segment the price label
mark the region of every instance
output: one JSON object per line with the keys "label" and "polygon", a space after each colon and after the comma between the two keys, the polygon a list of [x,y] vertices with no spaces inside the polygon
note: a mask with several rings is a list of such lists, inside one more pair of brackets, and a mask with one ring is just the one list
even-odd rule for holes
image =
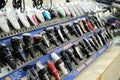
{"label": "price label", "polygon": [[83,69],[85,68],[85,64],[83,64],[78,68],[77,69],[78,73],[79,72]]}
{"label": "price label", "polygon": [[91,58],[87,60],[86,63],[87,65],[91,63],[93,60],[92,58]]}
{"label": "price label", "polygon": [[64,45],[64,50],[65,50],[71,47],[73,45],[70,43],[68,44],[65,46]]}

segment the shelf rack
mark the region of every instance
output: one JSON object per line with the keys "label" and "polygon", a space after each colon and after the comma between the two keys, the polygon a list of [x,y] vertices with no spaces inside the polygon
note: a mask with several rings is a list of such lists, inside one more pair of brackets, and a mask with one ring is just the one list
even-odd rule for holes
{"label": "shelf rack", "polygon": [[[56,53],[59,55],[59,52],[65,49],[68,49],[69,48],[74,44],[78,43],[81,39],[85,38],[89,38],[92,34],[93,36],[93,32],[90,32],[86,34],[85,35],[78,38],[70,41],[62,45],[50,52],[46,55],[41,57],[34,60],[29,63],[26,64],[26,65],[22,66],[14,71],[11,71],[7,74],[1,77],[0,76],[0,80],[4,80],[9,79],[14,80],[18,80],[23,77],[26,76],[27,73],[22,70],[23,67],[27,65],[34,65],[35,63],[39,61],[43,64],[45,64],[47,60],[51,60],[51,56],[50,58],[51,53],[55,52]],[[86,61],[82,63],[82,65],[77,66],[75,69],[66,76],[63,77],[63,80],[72,80],[78,75],[93,62],[106,50],[111,46],[113,42],[111,41],[110,41],[91,57]],[[84,15],[84,16],[76,18],[67,18],[67,20],[65,19],[64,21],[60,20],[61,21],[54,24],[50,24],[52,23],[52,21],[45,24],[45,23],[41,26],[45,26],[46,27],[41,27],[34,29],[31,31],[28,30],[27,32],[31,34],[32,34],[32,36],[39,33],[45,29],[47,27],[51,27],[58,26],[60,24],[64,24],[74,22],[72,21],[76,20],[80,18],[84,18],[88,16],[86,15]],[[22,33],[18,33],[10,36],[4,37],[0,39],[0,43],[4,43],[8,45],[6,46],[10,46],[11,43],[10,42],[11,37],[14,36],[18,36],[22,38],[22,34],[25,32],[20,32]],[[105,28],[102,28],[98,29],[94,31],[95,33],[99,32],[99,31],[104,29]],[[40,26],[42,25],[37,25]]]}
{"label": "shelf rack", "polygon": [[[80,65],[68,75],[63,78],[63,80],[73,80],[73,78],[74,78],[79,74],[88,66],[90,65],[88,64],[90,64],[94,61],[106,50],[112,45],[112,41],[109,42],[104,46],[97,52],[94,54],[96,55],[94,55],[85,62],[84,61],[82,65]],[[74,40],[72,40],[62,45],[56,49],[48,53],[48,55],[43,56],[25,65],[34,65],[34,64],[39,61],[43,64],[45,64],[47,60],[51,60],[51,56],[50,58],[51,53],[55,52],[56,53],[59,55],[60,51],[62,51],[62,50],[70,48],[72,45],[77,43],[82,39],[85,37],[85,38],[89,38],[92,34],[93,36],[93,32],[90,32],[88,33],[82,37],[78,38]],[[25,76],[27,73],[25,72],[23,72],[22,68],[25,66],[24,64],[24,66],[16,70],[1,78],[0,79],[1,80],[7,80],[5,79],[9,77],[11,80],[16,80],[21,78]],[[99,32],[100,29],[98,29],[94,31],[95,33]]]}

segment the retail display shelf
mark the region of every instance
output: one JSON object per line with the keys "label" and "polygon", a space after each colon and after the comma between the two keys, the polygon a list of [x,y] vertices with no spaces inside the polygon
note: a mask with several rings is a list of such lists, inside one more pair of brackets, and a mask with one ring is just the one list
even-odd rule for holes
{"label": "retail display shelf", "polygon": [[[5,17],[1,23],[7,24],[9,28],[5,32],[5,27],[7,28],[5,25],[1,25],[0,38],[0,80],[44,80],[49,80],[49,78],[51,78],[50,80],[73,80],[84,70],[91,64],[105,51],[112,46],[113,42],[112,37],[109,31],[104,24],[104,22],[100,17],[99,13],[101,13],[107,11],[105,8],[99,8],[96,2],[105,3],[110,5],[111,1],[104,0],[100,1],[101,0],[96,0],[94,6],[91,2],[87,4],[82,5],[83,3],[80,2],[81,4],[75,2],[74,4],[65,4],[61,3],[53,5],[53,8],[51,8],[47,10],[45,8],[49,7],[48,5],[44,6],[41,4],[38,6],[37,2],[33,1],[33,7],[38,7],[41,5],[40,10],[34,9],[30,7],[26,8],[25,14],[19,14],[20,12],[16,10],[16,9],[12,11],[12,9],[1,9],[0,15],[1,14],[2,15],[1,19]],[[24,18],[28,21],[29,25],[25,24]],[[13,6],[13,8],[18,3],[13,4],[15,1],[12,2]],[[26,6],[24,1],[23,3],[23,7],[22,5],[21,8]],[[87,1],[82,1],[85,3],[87,3]],[[16,24],[14,26],[15,21],[16,19]],[[6,4],[8,2],[5,2],[5,6]],[[87,6],[85,5],[91,5],[89,6],[85,7]],[[22,16],[24,17],[22,20]],[[16,28],[19,27],[19,29]],[[83,8],[86,7],[85,9]],[[96,8],[98,7],[99,9]],[[23,15],[21,16],[18,15]]]}
{"label": "retail display shelf", "polygon": [[[54,52],[58,54],[59,56],[59,54],[62,50],[70,48],[73,44],[78,44],[78,42],[84,38],[88,38],[87,39],[92,35],[93,35],[95,31],[95,33],[97,33],[101,30],[104,30],[104,27],[99,28],[101,29],[96,29],[94,32],[88,32],[87,34],[84,34],[84,36],[82,36],[76,39],[70,41],[66,43],[65,43],[57,48],[56,48],[50,52],[48,52],[48,54],[44,56],[42,56],[24,65],[17,67],[19,68],[15,70],[11,70],[5,73],[4,74],[0,73],[0,80],[18,80],[27,75],[27,73],[23,71],[23,67],[27,65],[33,65],[33,67],[35,63],[39,61],[43,64],[45,64],[47,60],[52,60],[50,56],[52,52],[53,53]],[[98,57],[99,57],[99,55],[103,53],[107,48],[111,46],[112,43],[109,43],[107,44],[93,56],[81,65],[79,66],[73,71],[62,79],[64,80],[68,80],[66,79],[70,80],[74,78],[79,74],[81,74],[79,73],[83,71],[81,70],[83,70]],[[44,30],[45,28],[59,26],[61,24],[73,23],[73,21],[79,19],[87,17],[90,14],[87,14],[80,17],[74,18],[68,18],[62,21],[61,19],[60,22],[58,20],[56,23],[50,24],[45,25],[47,24],[42,25],[45,27],[39,27],[41,28],[26,31],[26,32],[31,34],[32,36],[36,34],[38,34]],[[0,43],[4,43],[8,46],[11,46],[11,37],[16,36],[21,37],[22,39],[22,34],[25,32],[22,32],[17,34],[13,34],[10,36],[4,37],[0,39]],[[92,13],[90,15],[94,14],[96,13]],[[40,26],[39,24],[38,26]]]}

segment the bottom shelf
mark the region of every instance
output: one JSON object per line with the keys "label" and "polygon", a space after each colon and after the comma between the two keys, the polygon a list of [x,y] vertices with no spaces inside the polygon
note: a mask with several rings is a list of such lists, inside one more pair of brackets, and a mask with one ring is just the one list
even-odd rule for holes
{"label": "bottom shelf", "polygon": [[80,65],[73,71],[69,74],[62,79],[64,80],[75,80],[73,79],[77,76],[85,69],[93,62],[105,51],[113,44],[113,41],[111,41],[109,42],[98,51],[86,61],[84,62]]}
{"label": "bottom shelf", "polygon": [[[111,41],[109,42],[98,51],[92,56],[87,60],[82,63],[78,66],[71,72],[66,76],[62,78],[64,79],[61,80],[72,80],[77,76],[86,68],[94,61],[106,50],[113,44],[113,41]],[[0,80],[17,80],[21,78],[22,75],[22,77],[26,75],[25,71],[24,73],[21,67],[20,69],[19,69],[15,72],[12,73],[12,74],[4,76],[6,77],[0,78]],[[59,51],[60,51],[64,48],[60,48],[54,51],[57,53]],[[79,39],[77,39],[77,40],[69,42],[71,43],[71,44],[79,41]],[[41,57],[43,58],[39,58],[42,59],[46,60],[49,58],[46,59],[45,57]],[[68,47],[70,44],[67,45],[67,46]],[[67,47],[64,45],[63,45],[63,46]],[[36,61],[35,59],[34,63]],[[47,55],[48,56],[51,54]],[[31,64],[33,63],[28,63]]]}

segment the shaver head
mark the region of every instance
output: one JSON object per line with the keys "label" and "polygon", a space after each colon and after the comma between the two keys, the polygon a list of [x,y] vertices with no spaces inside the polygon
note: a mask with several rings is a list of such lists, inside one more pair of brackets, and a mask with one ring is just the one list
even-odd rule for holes
{"label": "shaver head", "polygon": [[60,29],[59,25],[58,27],[54,27],[54,30],[56,30]]}
{"label": "shaver head", "polygon": [[52,18],[54,18],[58,17],[58,13],[52,9],[47,10],[50,12]]}
{"label": "shaver head", "polygon": [[64,28],[67,28],[62,24],[59,25],[59,26],[62,31]]}
{"label": "shaver head", "polygon": [[66,24],[66,26],[73,26],[71,25],[73,24],[70,23]]}
{"label": "shaver head", "polygon": [[1,49],[7,48],[6,44],[2,43],[1,45],[0,43],[0,50],[3,50]]}
{"label": "shaver head", "polygon": [[29,33],[24,33],[23,36],[23,40],[25,44],[33,43],[32,42],[32,35]]}
{"label": "shaver head", "polygon": [[23,68],[23,71],[26,71],[32,68],[32,66],[30,65],[26,66]]}
{"label": "shaver head", "polygon": [[55,62],[61,58],[55,53],[52,53],[51,56],[52,58]]}
{"label": "shaver head", "polygon": [[53,27],[49,27],[45,29],[46,34],[53,33],[54,32],[54,28]]}
{"label": "shaver head", "polygon": [[63,24],[60,24],[59,26],[61,30],[67,27]]}
{"label": "shaver head", "polygon": [[46,32],[50,32],[54,31],[54,28],[53,27],[49,27],[45,29]]}
{"label": "shaver head", "polygon": [[37,34],[35,35],[34,35],[33,39],[35,43],[38,43],[42,41],[43,39],[42,35],[38,34]]}
{"label": "shaver head", "polygon": [[46,34],[53,33],[54,33],[54,27],[49,27],[45,29],[46,33]]}
{"label": "shaver head", "polygon": [[12,47],[19,47],[21,43],[21,38],[16,36],[11,38],[11,43]]}
{"label": "shaver head", "polygon": [[67,24],[66,27],[67,28],[69,32],[71,32],[73,28],[72,25],[73,24]]}
{"label": "shaver head", "polygon": [[[68,31],[66,27],[64,24],[60,24],[59,26],[61,31],[63,31],[68,34]],[[64,31],[64,29],[67,30],[67,31]]]}
{"label": "shaver head", "polygon": [[79,23],[78,22],[78,20],[76,20],[72,23],[75,24]]}
{"label": "shaver head", "polygon": [[38,68],[39,70],[44,68],[44,67],[41,63],[40,61],[35,64],[37,70]]}
{"label": "shaver head", "polygon": [[60,53],[60,55],[63,57],[61,58],[65,60],[69,59],[69,56],[67,55],[65,50],[62,50]]}
{"label": "shaver head", "polygon": [[64,25],[62,24],[59,25],[60,28],[64,28]]}

